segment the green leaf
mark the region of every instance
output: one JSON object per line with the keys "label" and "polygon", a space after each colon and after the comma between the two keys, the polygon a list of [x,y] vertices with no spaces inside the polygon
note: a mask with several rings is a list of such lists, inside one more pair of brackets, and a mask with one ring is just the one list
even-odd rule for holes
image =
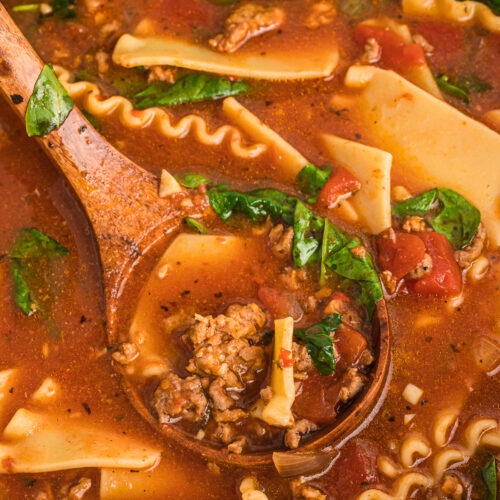
{"label": "green leaf", "polygon": [[76,18],[76,13],[74,8],[75,0],[54,0],[48,4],[53,8],[53,12],[47,15],[50,16],[54,15],[59,18],[64,20]]}
{"label": "green leaf", "polygon": [[299,200],[296,204],[295,208],[294,223],[294,236],[292,253],[295,265],[300,268],[318,259],[318,251],[320,248],[320,239],[311,234],[314,230],[315,218],[319,221],[318,217]]}
{"label": "green leaf", "polygon": [[326,278],[327,270],[326,261],[328,257],[339,250],[348,243],[348,239],[327,219],[325,218],[323,236],[322,241],[321,258],[320,281],[320,285],[324,286],[326,282]]}
{"label": "green leaf", "polygon": [[12,250],[8,253],[8,257],[12,259],[30,259],[55,258],[69,254],[68,250],[51,238],[34,228],[30,228],[28,229],[22,229],[17,237]]}
{"label": "green leaf", "polygon": [[404,201],[394,206],[392,210],[397,217],[404,217],[408,215],[417,215],[423,217],[429,212],[436,200],[438,190],[436,188],[423,193],[413,198]]}
{"label": "green leaf", "polygon": [[362,16],[366,14],[371,10],[371,6],[368,0],[340,0],[339,5],[339,9],[342,13],[348,17],[352,18],[356,18]]}
{"label": "green leaf", "polygon": [[235,191],[227,191],[219,186],[214,188],[209,189],[207,193],[210,205],[221,218],[226,221],[235,213],[240,213],[246,215],[253,221],[259,221],[264,219],[268,216],[275,220],[281,217],[288,223],[292,223],[293,219],[293,211],[295,207],[296,199],[274,189],[260,189],[251,191],[247,193],[242,193]]}
{"label": "green leaf", "polygon": [[248,92],[251,88],[250,84],[244,81],[232,81],[225,77],[203,74],[190,74],[182,77],[172,85],[166,86],[162,83],[155,83],[134,96],[139,100],[134,107],[141,109],[153,106],[170,106],[212,99],[218,99],[242,94]]}
{"label": "green leaf", "polygon": [[446,188],[435,188],[416,197],[405,201],[393,207],[393,213],[398,217],[403,217],[409,215],[416,215],[427,218],[426,219],[435,231],[445,235],[456,250],[468,244],[476,233],[481,220],[481,215],[479,210],[471,204],[462,196],[453,190]]}
{"label": "green leaf", "polygon": [[32,4],[23,4],[14,6],[12,9],[13,12],[25,12],[38,10],[40,9],[40,5],[39,3],[36,3]]}
{"label": "green leaf", "polygon": [[184,220],[185,224],[192,229],[193,229],[201,234],[205,234],[208,232],[204,225],[192,218],[188,217],[187,216]]}
{"label": "green leaf", "polygon": [[15,299],[16,303],[23,312],[24,314],[29,315],[35,312],[37,309],[35,302],[32,299],[30,290],[27,283],[20,270],[17,262],[13,262],[12,270],[14,285],[14,291]]}
{"label": "green leaf", "polygon": [[212,182],[210,179],[206,178],[201,175],[197,174],[188,173],[181,176],[176,176],[176,178],[181,185],[188,188],[196,189],[199,185],[204,184],[211,184]]}
{"label": "green leaf", "polygon": [[486,466],[481,469],[481,473],[483,481],[486,487],[488,493],[484,500],[497,500],[497,485],[496,462],[495,457],[492,455],[489,461]]}
{"label": "green leaf", "polygon": [[465,198],[451,189],[442,188],[438,190],[438,198],[443,207],[442,211],[435,217],[430,217],[430,222],[434,230],[445,235],[449,240],[455,249],[461,248],[469,243],[474,236],[479,226],[481,219],[481,214],[479,210],[468,202]]}
{"label": "green leaf", "polygon": [[312,198],[307,202],[312,203],[316,202],[319,193],[327,181],[331,173],[332,168],[331,165],[327,165],[321,168],[312,164],[308,164],[302,168],[297,177],[297,184],[299,189],[303,192],[312,196]]}
{"label": "green leaf", "polygon": [[[456,78],[453,79],[449,76],[443,73],[441,73],[436,76],[436,80],[441,90],[446,93],[463,101],[468,105],[470,102],[470,94],[482,92],[492,89],[492,86],[488,83],[474,77],[460,79]],[[500,1],[499,6],[500,8]]]}
{"label": "green leaf", "polygon": [[25,117],[26,125],[26,129],[28,136],[44,136],[53,130],[59,128],[65,120],[73,107],[73,102],[49,65],[45,65],[42,70],[35,84],[34,90],[29,100]]}
{"label": "green leaf", "polygon": [[354,255],[351,250],[361,245],[357,239],[353,239],[338,250],[333,252],[326,260],[326,265],[341,277],[354,281],[359,285],[361,293],[358,299],[366,310],[369,318],[371,319],[375,310],[375,305],[377,301],[383,297],[383,293],[379,278],[370,255],[368,251],[365,251],[363,256],[359,257]]}
{"label": "green leaf", "polygon": [[294,335],[297,339],[301,340],[304,344],[315,366],[321,375],[330,375],[334,373],[336,368],[335,363],[335,356],[333,346],[333,338],[331,334],[339,328],[342,322],[342,318],[340,314],[330,314],[325,319],[306,328],[294,330]]}

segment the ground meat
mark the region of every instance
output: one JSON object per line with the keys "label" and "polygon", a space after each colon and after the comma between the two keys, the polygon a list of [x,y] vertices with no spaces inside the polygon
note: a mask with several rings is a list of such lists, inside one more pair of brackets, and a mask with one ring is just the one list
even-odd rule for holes
{"label": "ground meat", "polygon": [[361,58],[361,62],[365,64],[374,64],[380,61],[381,55],[382,55],[382,51],[381,47],[375,38],[368,38],[364,46],[364,52]]}
{"label": "ground meat", "polygon": [[419,216],[406,216],[402,224],[401,229],[407,233],[416,232],[424,232],[429,229],[427,224],[423,218]]}
{"label": "ground meat", "polygon": [[284,22],[285,18],[285,14],[284,10],[278,7],[267,7],[252,3],[246,3],[236,8],[226,19],[223,33],[217,34],[213,39],[209,40],[209,45],[216,50],[223,52],[234,52],[248,40],[269,31],[278,29]]}
{"label": "ground meat", "polygon": [[305,311],[310,313],[315,311],[318,307],[319,301],[314,295],[309,295],[302,303],[303,308]]}
{"label": "ground meat", "polygon": [[158,81],[162,81],[167,82],[173,84],[176,79],[176,69],[174,68],[167,67],[156,65],[150,67],[148,74],[148,83],[150,83]]}
{"label": "ground meat", "polygon": [[391,272],[387,270],[385,270],[379,275],[382,282],[388,293],[392,295],[396,292],[398,281],[396,278],[394,278]]}
{"label": "ground meat", "polygon": [[373,363],[374,359],[374,358],[371,352],[367,349],[362,352],[362,353],[359,359],[359,364],[360,366],[365,367],[369,366]]}
{"label": "ground meat", "polygon": [[307,278],[307,272],[305,268],[297,269],[290,267],[285,267],[284,272],[280,275],[280,279],[286,287],[290,290],[295,291],[299,290],[300,287]]}
{"label": "ground meat", "polygon": [[464,489],[460,481],[457,477],[453,475],[449,474],[445,475],[441,489],[446,496],[452,500],[461,500],[463,497]]}
{"label": "ground meat", "polygon": [[312,360],[305,346],[302,344],[293,341],[292,348],[292,356],[295,360],[294,367],[294,375],[301,372],[308,372],[313,369],[314,365],[313,366]]}
{"label": "ground meat", "polygon": [[136,359],[140,355],[139,350],[135,343],[125,342],[120,344],[117,351],[112,354],[112,358],[116,361],[120,363],[125,365],[130,363]]}
{"label": "ground meat", "polygon": [[301,476],[301,477],[292,480],[290,484],[294,500],[326,500],[327,496],[317,489],[309,485],[305,484],[305,478]]}
{"label": "ground meat", "polygon": [[284,441],[285,446],[291,449],[296,449],[299,445],[300,440],[302,436],[310,432],[317,430],[317,425],[310,421],[306,419],[302,419],[295,422],[292,427],[288,428],[285,434]]}
{"label": "ground meat", "polygon": [[232,424],[228,423],[219,423],[215,431],[214,436],[215,438],[225,444],[227,444],[233,441],[236,434],[236,429]]}
{"label": "ground meat", "polygon": [[292,227],[288,227],[285,231],[283,224],[279,224],[274,226],[269,233],[269,238],[271,246],[271,249],[274,255],[280,258],[290,258],[291,256],[293,242],[294,232]]}
{"label": "ground meat", "polygon": [[181,311],[168,317],[163,320],[163,330],[166,335],[170,335],[173,331],[178,329],[182,327],[186,327],[194,324],[195,320],[192,313],[190,314],[184,311]]}
{"label": "ground meat", "polygon": [[486,237],[486,231],[483,225],[480,224],[476,233],[474,237],[470,243],[465,247],[461,250],[455,251],[455,257],[460,268],[465,268],[469,267],[476,258],[480,256],[484,246]]}
{"label": "ground meat", "polygon": [[233,406],[234,406],[234,401],[227,393],[224,387],[224,380],[220,377],[211,383],[209,390],[209,394],[213,404],[214,409],[222,411],[227,410]]}
{"label": "ground meat", "polygon": [[342,384],[339,394],[340,400],[345,403],[347,402],[357,395],[362,389],[364,385],[364,378],[357,368],[349,368],[343,377]]}
{"label": "ground meat", "polygon": [[109,70],[109,54],[102,50],[100,50],[95,54],[95,58],[97,65],[97,69],[99,74],[107,73]]}
{"label": "ground meat", "polygon": [[172,419],[179,418],[183,418],[187,420],[196,422],[202,420],[206,414],[208,407],[208,402],[202,387],[200,377],[194,375],[183,379],[170,371],[161,382],[155,392],[153,399],[153,405],[158,414],[159,420],[162,424],[170,423]]}
{"label": "ground meat", "polygon": [[357,306],[350,300],[345,300],[342,298],[332,298],[324,309],[324,315],[335,314],[340,314],[342,317],[343,323],[347,324],[355,329],[361,329],[363,325],[363,313],[361,308]]}
{"label": "ground meat", "polygon": [[263,402],[264,401],[266,403],[270,401],[274,394],[274,392],[271,386],[266,386],[266,387],[260,390],[260,396]]}
{"label": "ground meat", "polygon": [[216,422],[236,422],[240,420],[245,419],[248,415],[244,410],[237,408],[237,409],[221,411],[214,411],[214,418]]}
{"label": "ground meat", "polygon": [[433,262],[431,256],[425,252],[424,257],[414,270],[413,270],[406,276],[410,279],[416,280],[424,277],[431,272],[433,266]]}
{"label": "ground meat", "polygon": [[[79,479],[77,483],[73,485],[69,484],[62,486],[57,497],[58,500],[81,500],[90,489],[92,485],[91,479],[83,477]],[[51,494],[50,498],[53,498]],[[44,498],[43,496],[38,498]]]}
{"label": "ground meat", "polygon": [[305,26],[310,29],[315,29],[321,26],[326,25],[332,22],[336,15],[336,10],[334,5],[332,1],[326,0],[320,0],[312,5],[309,14],[308,14],[304,23]]}
{"label": "ground meat", "polygon": [[239,454],[241,454],[246,444],[246,437],[242,437],[238,439],[229,444],[227,448],[230,453]]}

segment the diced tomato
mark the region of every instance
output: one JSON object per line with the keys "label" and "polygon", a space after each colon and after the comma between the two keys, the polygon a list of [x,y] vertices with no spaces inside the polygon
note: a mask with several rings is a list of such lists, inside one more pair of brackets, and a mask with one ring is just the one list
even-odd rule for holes
{"label": "diced tomato", "polygon": [[258,298],[270,312],[273,318],[284,318],[290,316],[295,320],[299,320],[303,314],[303,310],[294,294],[267,287],[260,287],[258,291]]}
{"label": "diced tomato", "polygon": [[408,281],[409,289],[415,292],[425,294],[452,295],[460,293],[462,286],[462,279],[460,270],[455,259],[453,247],[445,235],[434,232],[424,232],[418,233],[418,237],[424,242],[426,251],[432,259],[432,268],[429,274],[419,280],[413,281]]}
{"label": "diced tomato", "polygon": [[335,335],[335,346],[340,357],[338,365],[348,367],[353,366],[359,359],[361,355],[367,348],[367,342],[364,336],[358,331],[343,323],[338,331]]}
{"label": "diced tomato", "polygon": [[[425,253],[425,243],[415,234],[393,232],[392,230],[386,230],[377,238],[378,258],[379,264],[382,270],[387,270],[391,272],[394,278],[398,280],[402,278],[411,271],[423,260]],[[394,237],[390,238],[392,232]]]}
{"label": "diced tomato", "polygon": [[293,408],[294,413],[300,417],[305,418],[319,424],[328,424],[336,417],[337,413],[335,408],[339,400],[340,382],[336,380],[335,375],[323,376],[319,374],[315,376],[311,376],[302,383],[301,390],[294,401]]}
{"label": "diced tomato", "polygon": [[287,367],[291,367],[293,366],[295,362],[295,358],[292,358],[292,354],[291,351],[283,348],[280,348],[280,350],[279,359],[283,368]]}
{"label": "diced tomato", "polygon": [[341,292],[334,292],[331,297],[331,299],[335,299],[340,300],[345,302],[349,302],[351,300],[350,297],[345,294]]}
{"label": "diced tomato", "polygon": [[329,178],[318,195],[317,204],[322,207],[334,208],[342,197],[360,189],[361,185],[359,181],[355,176],[345,169],[339,166]]}
{"label": "diced tomato", "polygon": [[392,68],[399,70],[411,69],[425,64],[425,54],[422,47],[418,44],[405,44],[402,37],[387,27],[376,26],[372,26],[364,24],[358,24],[355,29],[355,35],[356,39],[359,43],[364,45],[368,39],[373,38],[377,41],[382,50],[381,59],[382,63]]}

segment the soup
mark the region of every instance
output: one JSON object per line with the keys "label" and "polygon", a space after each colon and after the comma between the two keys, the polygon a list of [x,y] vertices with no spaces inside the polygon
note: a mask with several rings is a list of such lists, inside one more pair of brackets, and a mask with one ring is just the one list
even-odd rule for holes
{"label": "soup", "polygon": [[[24,126],[4,103],[0,104],[0,191],[3,201],[0,261],[2,310],[0,372],[0,497],[47,499],[209,498],[282,499],[497,498],[500,441],[499,188],[500,12],[495,3],[450,0],[389,2],[290,0],[284,3],[195,0],[150,2],[86,0],[37,4],[4,1],[6,8],[47,65],[37,81]],[[40,136],[61,125],[74,104],[108,141],[136,163],[158,176],[158,197],[168,198],[184,217],[164,227],[165,236],[134,262],[132,275],[122,275],[113,325],[106,324],[98,246],[94,233],[70,186],[26,134]],[[59,99],[38,99],[49,88]],[[56,116],[47,127],[42,111]]]}

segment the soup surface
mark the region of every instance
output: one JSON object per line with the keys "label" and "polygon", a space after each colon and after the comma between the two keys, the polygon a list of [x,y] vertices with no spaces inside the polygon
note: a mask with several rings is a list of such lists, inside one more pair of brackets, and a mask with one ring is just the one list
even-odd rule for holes
{"label": "soup surface", "polygon": [[[70,185],[49,161],[5,102],[0,103],[0,194],[3,212],[0,235],[0,498],[69,499],[201,498],[284,499],[496,499],[500,460],[500,15],[496,2],[324,0],[253,1],[199,0],[83,0],[28,4],[7,0],[2,3],[60,83],[54,90],[71,101],[113,146],[158,178],[159,196],[169,197],[185,216],[181,225],[164,228],[167,236],[137,258],[133,273],[120,281],[119,309],[112,334],[107,328],[97,239]],[[340,441],[333,430],[350,417],[354,423]],[[385,366],[383,339],[390,326],[390,355]],[[25,125],[44,135],[40,122],[27,116]],[[315,448],[314,442],[331,432],[332,440]],[[33,105],[53,109],[51,100]],[[258,468],[252,457],[266,458]]]}

